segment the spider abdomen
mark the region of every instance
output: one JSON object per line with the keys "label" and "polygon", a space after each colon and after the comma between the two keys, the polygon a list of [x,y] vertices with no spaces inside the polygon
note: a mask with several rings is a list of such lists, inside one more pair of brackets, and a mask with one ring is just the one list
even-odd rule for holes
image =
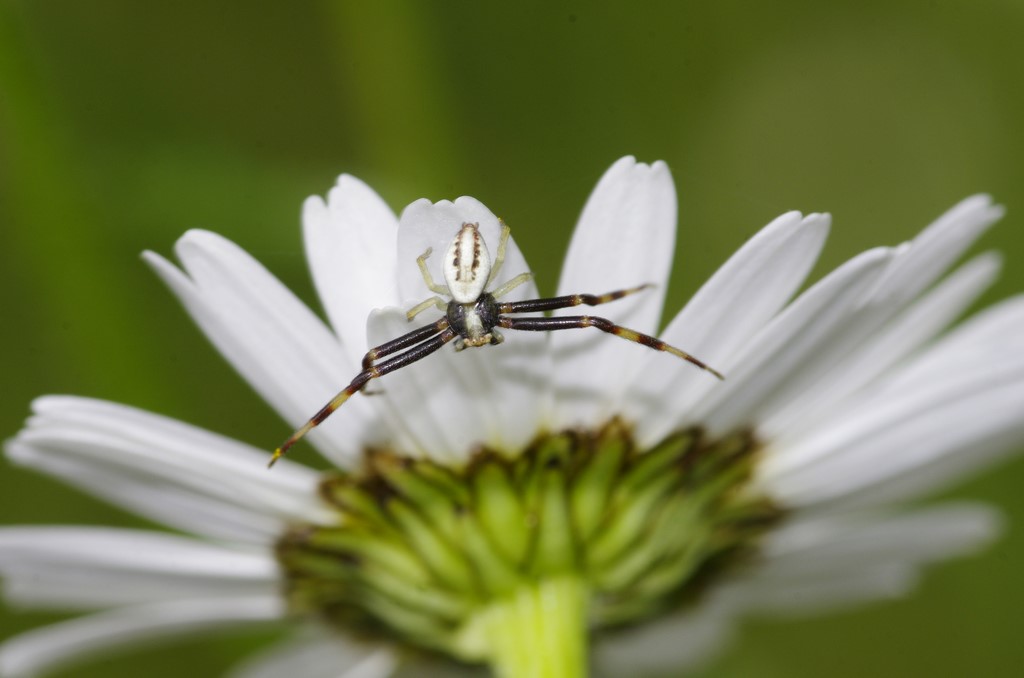
{"label": "spider abdomen", "polygon": [[443,273],[451,298],[460,303],[471,304],[479,298],[488,282],[491,269],[490,255],[479,231],[479,223],[464,223],[446,253],[443,265]]}

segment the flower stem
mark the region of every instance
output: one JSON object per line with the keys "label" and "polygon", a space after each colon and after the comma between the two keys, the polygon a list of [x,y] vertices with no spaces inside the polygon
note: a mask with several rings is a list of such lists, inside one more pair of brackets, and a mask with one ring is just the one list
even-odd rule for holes
{"label": "flower stem", "polygon": [[498,678],[584,678],[587,674],[587,591],[584,582],[576,576],[565,575],[525,585],[517,590],[509,597],[490,606],[487,615],[486,630],[490,652],[490,662]]}

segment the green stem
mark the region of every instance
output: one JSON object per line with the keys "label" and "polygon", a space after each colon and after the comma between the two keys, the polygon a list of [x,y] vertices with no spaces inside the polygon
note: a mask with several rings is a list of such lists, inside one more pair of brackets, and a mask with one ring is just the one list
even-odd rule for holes
{"label": "green stem", "polygon": [[587,590],[584,582],[577,577],[566,575],[526,585],[516,590],[511,596],[491,605],[486,615],[486,631],[491,664],[498,678],[585,678],[587,674]]}

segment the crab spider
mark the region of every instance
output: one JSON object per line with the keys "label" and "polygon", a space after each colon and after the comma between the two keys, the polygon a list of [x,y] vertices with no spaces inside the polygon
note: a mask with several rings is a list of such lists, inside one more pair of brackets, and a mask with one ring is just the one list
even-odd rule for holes
{"label": "crab spider", "polygon": [[369,382],[424,358],[454,340],[455,350],[502,343],[503,337],[496,328],[531,331],[548,331],[592,327],[650,348],[672,354],[722,379],[722,374],[691,355],[656,338],[615,324],[605,318],[587,315],[573,316],[513,318],[510,314],[546,311],[583,305],[594,306],[620,299],[648,288],[648,284],[598,295],[582,294],[500,303],[496,300],[532,278],[529,272],[519,274],[492,291],[486,291],[496,279],[504,261],[510,230],[503,222],[497,254],[492,262],[477,223],[463,223],[447,250],[443,264],[444,284],[435,283],[426,263],[433,250],[429,249],[416,259],[427,288],[436,294],[409,310],[406,315],[409,320],[433,306],[446,313],[441,319],[369,350],[363,358],[362,369],[351,382],[280,446],[274,452],[268,466],[272,466],[299,440],[328,417],[353,395],[363,390]]}

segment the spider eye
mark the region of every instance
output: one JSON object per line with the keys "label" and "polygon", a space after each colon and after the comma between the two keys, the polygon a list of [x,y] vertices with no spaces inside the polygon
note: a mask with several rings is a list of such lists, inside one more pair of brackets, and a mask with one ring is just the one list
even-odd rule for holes
{"label": "spider eye", "polygon": [[482,294],[491,270],[491,262],[489,253],[480,232],[478,223],[464,223],[450,245],[445,256],[443,274],[453,300],[460,303],[472,303]]}

